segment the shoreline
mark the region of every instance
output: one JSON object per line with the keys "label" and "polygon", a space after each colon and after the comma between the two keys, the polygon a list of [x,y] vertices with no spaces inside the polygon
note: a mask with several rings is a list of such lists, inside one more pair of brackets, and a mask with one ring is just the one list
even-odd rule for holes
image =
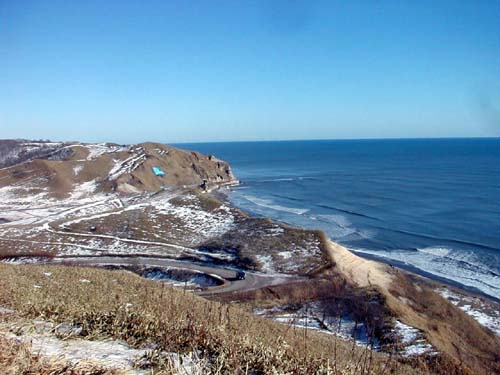
{"label": "shoreline", "polygon": [[436,283],[443,284],[449,287],[461,290],[462,292],[490,300],[496,303],[500,303],[500,297],[498,298],[482,291],[477,288],[460,283],[456,281],[439,276],[409,264],[387,258],[381,257],[375,255],[362,252],[358,252],[355,250],[347,248],[349,251],[362,258],[371,260],[398,268],[429,280]]}
{"label": "shoreline", "polygon": [[[317,232],[320,237],[322,252],[330,266],[325,270],[326,280],[330,277],[338,278],[339,285],[331,279],[325,290],[336,290],[340,285],[348,285],[358,291],[368,303],[367,307],[357,306],[363,311],[375,311],[377,302],[384,315],[392,318],[394,324],[413,330],[416,335],[422,335],[422,347],[429,348],[430,353],[443,353],[452,357],[457,361],[463,361],[463,353],[468,353],[466,361],[475,369],[483,368],[484,362],[469,354],[478,351],[495,357],[500,340],[500,305],[493,297],[476,293],[467,289],[422,273],[375,259],[369,259],[360,255],[329,238],[324,231],[287,224],[269,217],[264,218],[240,208],[231,201],[228,192],[215,193],[232,207],[247,217],[268,220],[282,226],[300,230]],[[276,299],[277,306],[287,306],[287,303],[298,303],[295,299],[287,300],[287,289],[276,287],[269,291],[271,297]],[[312,279],[317,281],[304,287],[319,288],[320,274],[315,274]],[[327,298],[319,292],[319,300]],[[375,321],[380,321],[380,317],[374,316]]]}
{"label": "shoreline", "polygon": [[269,219],[277,223],[283,224],[290,227],[305,230],[318,230],[324,235],[328,243],[343,248],[353,255],[359,258],[375,262],[378,264],[393,267],[426,279],[431,282],[439,284],[454,289],[459,289],[462,293],[476,297],[483,298],[494,303],[500,304],[500,298],[486,293],[475,287],[469,286],[453,280],[442,277],[421,269],[415,266],[398,261],[363,252],[359,252],[333,240],[327,233],[319,229],[304,228],[296,225],[281,221],[269,216],[262,216],[255,215],[245,209],[238,206],[230,199],[231,187],[240,185],[241,181],[237,180],[235,184],[228,184],[219,186],[209,192],[219,199],[221,198],[233,207],[250,217],[257,217],[265,219]]}
{"label": "shoreline", "polygon": [[[19,172],[5,176],[3,192],[7,223],[0,225],[4,258],[15,263],[30,262],[61,256],[96,256],[75,259],[89,267],[107,265],[112,269],[132,267],[136,271],[153,273],[149,277],[142,273],[135,277],[152,278],[151,286],[163,279],[184,282],[184,288],[198,277],[199,284],[216,275],[226,280],[216,293],[207,292],[206,299],[226,304],[240,304],[245,307],[271,308],[282,313],[285,324],[291,316],[301,319],[309,329],[311,320],[333,332],[337,320],[348,320],[366,327],[349,333],[355,338],[359,333],[377,340],[388,350],[395,350],[403,355],[413,353],[426,363],[429,355],[454,368],[463,362],[472,370],[499,369],[500,333],[500,305],[486,302],[452,290],[423,277],[377,260],[370,260],[329,239],[325,231],[285,224],[283,220],[265,219],[239,208],[228,187],[217,192],[217,188],[239,184],[228,164],[212,156],[147,143],[118,149],[97,145],[75,146],[77,154],[66,163],[34,162],[36,166],[48,164],[67,185],[64,189],[52,179],[39,179],[35,172],[27,177],[21,173],[27,166],[17,167]],[[59,271],[72,275],[72,268],[56,267],[41,274],[38,267],[25,267],[34,270],[34,280],[27,280],[27,288],[36,296]],[[86,288],[97,270],[79,266],[75,271],[89,274],[75,279]],[[167,171],[169,180],[156,178],[152,165]],[[13,265],[3,267],[8,273],[20,271]],[[74,259],[63,257],[61,265],[69,266]],[[102,279],[114,281],[108,272]],[[128,304],[129,287],[124,289]],[[282,216],[293,223],[295,217]],[[83,167],[90,174],[81,174]]]}

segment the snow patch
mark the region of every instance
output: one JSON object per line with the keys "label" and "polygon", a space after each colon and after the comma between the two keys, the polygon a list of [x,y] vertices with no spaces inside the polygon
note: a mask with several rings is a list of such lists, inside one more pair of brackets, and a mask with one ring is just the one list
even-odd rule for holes
{"label": "snow patch", "polygon": [[96,191],[97,187],[97,179],[93,179],[95,180],[88,181],[80,184],[75,187],[72,192],[70,196],[70,199],[79,199],[86,196],[90,195]]}
{"label": "snow patch", "polygon": [[153,200],[150,204],[156,211],[156,215],[168,215],[174,217],[181,222],[183,230],[192,232],[191,241],[193,244],[209,238],[217,237],[222,235],[234,227],[235,219],[231,212],[230,208],[224,205],[213,211],[206,211],[199,207],[196,197],[188,196],[184,198],[187,204],[181,206],[172,204],[170,198],[166,199]]}
{"label": "snow patch", "polygon": [[131,150],[134,154],[128,158],[124,160],[114,160],[115,164],[109,172],[108,177],[110,180],[114,180],[126,173],[131,173],[141,165],[147,159],[147,155],[146,155],[144,150],[141,146],[140,148]]}
{"label": "snow patch", "polygon": [[83,165],[82,164],[78,164],[73,167],[73,172],[75,176],[78,176],[83,169]]}
{"label": "snow patch", "polygon": [[401,353],[405,356],[418,356],[424,354],[433,354],[435,353],[434,349],[424,338],[421,331],[415,328],[405,324],[395,319],[394,326],[395,331],[398,336],[403,347]]}
{"label": "snow patch", "polygon": [[261,270],[264,272],[268,273],[275,272],[275,271],[271,255],[257,255],[256,258],[257,259],[261,266]]}
{"label": "snow patch", "polygon": [[288,259],[292,258],[293,254],[291,251],[281,251],[283,252],[279,252],[278,255],[282,257],[284,259]]}
{"label": "snow patch", "polygon": [[[151,348],[142,348],[136,349],[131,347],[124,341],[110,339],[93,341],[79,338],[61,339],[51,333],[55,330],[64,332],[74,330],[74,325],[62,323],[55,327],[53,323],[41,321],[33,321],[33,327],[25,326],[18,329],[14,327],[10,331],[18,334],[7,333],[6,337],[10,340],[28,344],[31,352],[44,357],[63,359],[74,365],[89,363],[96,364],[105,368],[126,371],[127,374],[144,375],[152,373],[150,368],[143,370],[136,369],[134,364],[140,364],[147,368],[148,364],[147,358]],[[178,375],[192,375],[201,374],[206,366],[206,361],[200,359],[195,355],[182,355],[170,352],[160,352],[160,356],[166,361],[170,362],[173,366],[174,373]]]}
{"label": "snow patch", "polygon": [[11,309],[10,309],[0,306],[0,315],[5,314],[13,314],[15,311]]}
{"label": "snow patch", "polygon": [[148,353],[146,349],[133,349],[124,342],[115,340],[101,341],[77,340],[62,340],[50,336],[34,335],[29,337],[32,351],[46,357],[61,357],[74,364],[91,361],[102,365],[110,369],[120,369],[125,370],[132,374],[147,374],[146,371],[133,370],[133,362]]}
{"label": "snow patch", "polygon": [[101,144],[88,144],[83,146],[86,147],[88,151],[88,155],[86,159],[87,160],[89,161],[94,160],[105,154],[110,153],[114,153],[124,151],[128,149],[125,147],[118,146],[112,145],[108,145],[104,143],[99,143]]}
{"label": "snow patch", "polygon": [[500,336],[500,311],[497,309],[488,309],[488,313],[485,312],[487,305],[478,298],[457,294],[446,288],[436,290],[438,293],[453,304],[472,317],[480,324],[494,332],[496,335]]}
{"label": "snow patch", "polygon": [[364,347],[369,346],[376,350],[379,348],[378,340],[369,338],[367,330],[364,324],[356,321],[349,315],[338,316],[338,317],[326,315],[319,302],[313,302],[305,305],[294,312],[292,306],[281,306],[268,309],[255,309],[254,314],[274,320],[281,323],[314,330],[333,335],[348,340],[353,340],[355,344]]}

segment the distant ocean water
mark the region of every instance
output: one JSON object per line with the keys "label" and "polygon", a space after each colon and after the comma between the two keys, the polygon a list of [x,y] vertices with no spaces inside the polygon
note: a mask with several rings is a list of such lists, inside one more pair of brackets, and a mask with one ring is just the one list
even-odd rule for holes
{"label": "distant ocean water", "polygon": [[237,206],[253,215],[266,216],[300,227],[322,229],[335,241],[362,255],[402,265],[421,273],[472,288],[500,299],[500,139],[408,139],[404,140],[359,140],[212,143],[181,144],[182,147],[216,155],[232,164],[236,176],[244,182],[229,194],[230,200]]}

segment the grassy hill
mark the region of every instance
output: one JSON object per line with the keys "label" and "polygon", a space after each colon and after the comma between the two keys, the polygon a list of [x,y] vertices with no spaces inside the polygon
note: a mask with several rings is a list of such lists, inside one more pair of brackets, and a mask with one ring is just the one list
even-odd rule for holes
{"label": "grassy hill", "polygon": [[[233,305],[206,300],[184,291],[143,279],[130,272],[56,266],[16,266],[0,264],[0,305],[16,312],[11,314],[1,314],[0,342],[5,346],[7,332],[15,332],[15,327],[29,324],[34,319],[53,322],[57,324],[66,323],[79,327],[78,334],[66,340],[102,340],[106,338],[121,339],[133,347],[149,347],[146,363],[156,371],[170,371],[172,364],[164,360],[163,352],[172,352],[190,355],[196,352],[196,358],[204,364],[203,373],[210,374],[421,374],[432,373],[422,369],[416,370],[387,355],[376,353],[345,340],[257,317]],[[36,361],[16,361],[24,352],[4,352],[0,358],[2,366],[20,366],[19,363],[36,365]],[[90,373],[103,373],[95,366]],[[44,365],[50,369],[50,362]]]}

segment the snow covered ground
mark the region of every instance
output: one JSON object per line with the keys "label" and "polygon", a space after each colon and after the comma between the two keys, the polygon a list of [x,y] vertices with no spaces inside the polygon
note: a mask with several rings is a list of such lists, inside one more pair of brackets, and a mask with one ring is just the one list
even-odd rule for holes
{"label": "snow covered ground", "polygon": [[148,279],[173,285],[173,286],[189,288],[206,288],[221,285],[225,282],[218,277],[191,270],[184,273],[182,269],[174,268],[161,269],[163,270],[158,269],[148,270],[141,275]]}
{"label": "snow covered ground", "polygon": [[[376,338],[371,338],[366,326],[361,322],[356,322],[350,315],[336,316],[329,316],[324,310],[319,302],[311,302],[298,309],[291,306],[280,306],[268,309],[255,309],[253,314],[275,320],[281,323],[319,331],[328,334],[332,334],[347,340],[353,340],[357,345],[366,347],[367,346],[371,347],[375,350],[384,350]],[[397,320],[394,320],[394,329],[390,334],[395,337],[396,348],[399,354],[406,357],[417,356],[424,354],[431,355],[437,353],[433,346],[428,343],[420,330],[416,329]]]}
{"label": "snow covered ground", "polygon": [[395,332],[398,337],[398,343],[401,347],[400,353],[405,356],[418,356],[424,354],[436,354],[434,349],[425,339],[422,334],[422,332],[415,328],[405,324],[398,320],[395,320],[394,325]]}
{"label": "snow covered ground", "polygon": [[[152,348],[133,348],[123,341],[110,339],[104,340],[88,340],[78,337],[80,329],[70,324],[60,324],[56,326],[52,323],[40,320],[35,320],[29,324],[25,324],[21,327],[5,324],[0,325],[0,333],[10,340],[28,345],[30,351],[44,357],[51,358],[63,359],[75,365],[85,363],[90,363],[102,366],[104,368],[126,371],[127,374],[140,375],[150,374],[152,370],[148,368],[146,358]],[[171,363],[175,375],[197,375],[203,373],[204,362],[193,356],[181,355],[176,353],[162,352],[160,356]],[[135,367],[139,363],[146,368],[141,370]]]}
{"label": "snow covered ground", "polygon": [[159,218],[160,219],[164,216],[171,216],[180,221],[180,226],[183,231],[189,231],[191,234],[190,240],[191,244],[199,243],[205,240],[222,235],[234,227],[235,219],[229,207],[224,204],[215,210],[211,211],[204,210],[199,206],[201,205],[197,197],[193,195],[187,195],[182,198],[183,205],[173,205],[170,200],[164,199],[155,199],[150,201],[150,205],[155,211],[149,216],[153,219]]}
{"label": "snow covered ground", "polygon": [[[174,258],[190,256],[205,260],[212,258],[229,261],[233,259],[230,254],[214,252],[208,253],[196,249],[199,244],[214,237],[221,236],[233,227],[235,220],[230,208],[224,205],[214,210],[205,210],[195,195],[184,196],[181,203],[171,203],[180,194],[166,191],[158,194],[139,194],[127,197],[111,194],[96,193],[97,181],[93,180],[75,186],[70,195],[65,199],[50,198],[46,191],[38,191],[34,194],[31,186],[7,186],[0,189],[0,243],[14,255],[41,252],[63,255],[143,254],[169,256]],[[132,230],[132,234],[120,234],[120,228],[124,224]],[[107,229],[106,233],[96,233],[93,229],[97,227]]]}
{"label": "snow covered ground", "polygon": [[[236,221],[236,212],[227,205],[213,206],[214,202],[202,200],[199,195],[176,192],[165,190],[156,194],[141,193],[125,182],[120,184],[116,189],[123,192],[124,186],[129,194],[105,193],[101,191],[101,177],[80,183],[74,182],[69,193],[66,186],[57,192],[59,198],[55,198],[51,177],[43,176],[44,181],[38,181],[34,171],[25,171],[32,180],[20,179],[18,184],[0,187],[0,243],[9,255],[39,253],[63,256],[121,254],[157,255],[178,258],[189,257],[201,261],[230,263],[238,261],[239,251],[247,247],[239,242],[261,238],[275,248],[271,253],[259,243],[253,245],[244,257],[260,263],[266,273],[287,273],[306,272],[317,267],[316,259],[322,259],[318,239],[313,236],[290,241],[281,248],[276,248],[283,238],[288,238],[288,231],[274,222],[262,226],[250,224],[248,229],[242,228]],[[109,170],[106,184],[140,167],[147,157],[144,146],[124,146],[104,144],[61,144],[62,149],[72,148],[78,156],[70,160],[69,169],[63,173],[69,173],[69,180],[84,180],[89,168],[99,160],[105,159]],[[241,233],[244,237],[227,245],[214,241],[231,231],[231,237],[239,238]],[[168,154],[166,150],[154,149],[160,155]],[[259,255],[257,259],[251,258],[255,254]]]}
{"label": "snow covered ground", "polygon": [[126,173],[131,173],[136,169],[147,159],[147,155],[142,147],[139,147],[130,149],[132,156],[124,160],[115,160],[115,164],[109,173],[109,179],[114,180]]}
{"label": "snow covered ground", "polygon": [[101,156],[105,154],[119,152],[123,151],[127,151],[129,148],[125,146],[120,146],[103,143],[97,144],[86,144],[81,146],[88,149],[88,154],[86,160],[89,161],[98,159]]}
{"label": "snow covered ground", "polygon": [[253,314],[272,319],[281,323],[319,331],[327,334],[331,334],[349,340],[353,340],[357,345],[364,346],[369,346],[378,349],[378,343],[376,339],[371,340],[364,324],[356,321],[349,315],[339,316],[326,316],[324,310],[318,302],[312,302],[305,305],[298,310],[292,306],[281,306],[268,309],[255,309]]}
{"label": "snow covered ground", "polygon": [[493,307],[487,306],[485,302],[478,297],[467,296],[453,292],[447,288],[440,288],[438,291],[443,297],[472,317],[480,324],[488,328],[500,337],[500,309]]}

